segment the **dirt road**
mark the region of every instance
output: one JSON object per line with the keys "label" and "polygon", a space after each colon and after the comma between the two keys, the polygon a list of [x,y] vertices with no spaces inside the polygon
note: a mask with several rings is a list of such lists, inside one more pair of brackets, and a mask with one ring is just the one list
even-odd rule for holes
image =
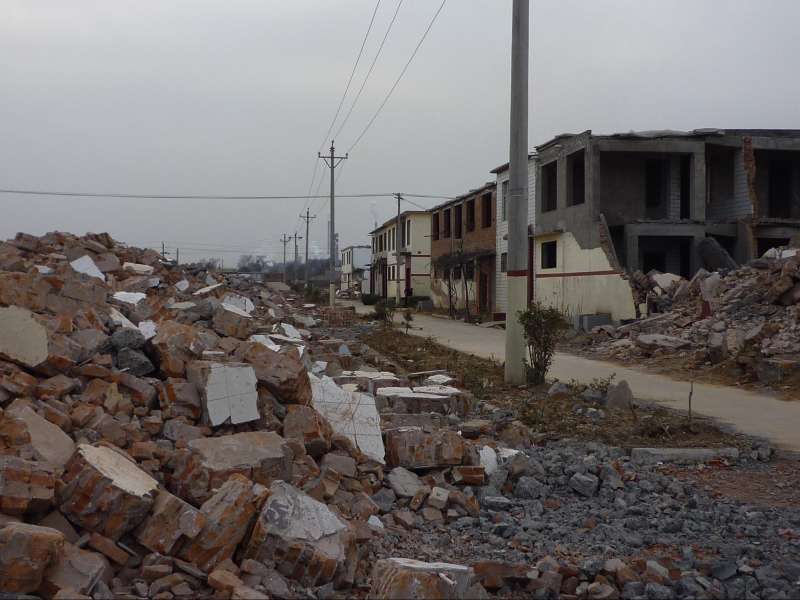
{"label": "dirt road", "polygon": [[[734,387],[695,383],[692,405],[695,412],[732,426],[743,433],[768,439],[776,447],[800,453],[800,403],[787,402],[769,395],[746,391]],[[606,362],[559,353],[555,357],[550,376],[565,381],[574,379],[583,383],[615,373],[617,380],[626,379],[638,399],[656,402],[669,407],[684,410],[688,408],[689,382],[673,379],[666,376],[648,373]],[[438,342],[453,349],[502,362],[505,358],[504,331],[478,327],[447,319],[415,314],[411,334],[423,337],[432,337]],[[373,309],[354,302],[348,302],[361,314],[369,313]]]}

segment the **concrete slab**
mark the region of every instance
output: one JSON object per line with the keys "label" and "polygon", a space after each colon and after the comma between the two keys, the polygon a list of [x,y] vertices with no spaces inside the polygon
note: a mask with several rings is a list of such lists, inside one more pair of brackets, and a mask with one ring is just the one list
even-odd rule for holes
{"label": "concrete slab", "polygon": [[70,262],[70,266],[77,272],[105,281],[105,276],[99,269],[90,256],[86,255]]}
{"label": "concrete slab", "polygon": [[385,459],[385,450],[381,433],[380,420],[374,398],[366,394],[348,392],[342,389],[329,377],[319,378],[309,373],[309,378],[311,382],[314,408],[328,421],[335,432],[346,436],[363,452],[370,457],[383,463]]}
{"label": "concrete slab", "polygon": [[206,361],[196,361],[188,365],[186,378],[197,387],[203,406],[205,421],[214,427],[229,421],[234,425],[259,419],[257,403],[256,376],[253,368],[249,365],[237,363],[218,363]]}

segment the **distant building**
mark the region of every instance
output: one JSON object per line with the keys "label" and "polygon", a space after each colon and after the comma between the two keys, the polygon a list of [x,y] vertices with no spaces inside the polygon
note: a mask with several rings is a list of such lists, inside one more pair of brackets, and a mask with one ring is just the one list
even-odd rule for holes
{"label": "distant building", "polygon": [[494,304],[496,239],[495,224],[496,183],[492,182],[431,209],[431,298],[436,308],[463,310],[468,305],[471,314],[493,314]]}
{"label": "distant building", "polygon": [[[426,211],[407,211],[400,214],[400,232],[397,231],[397,219],[393,217],[371,232],[372,242],[372,249],[370,279],[372,293],[384,298],[395,298],[397,286],[399,283],[401,299],[413,297],[430,297],[430,259],[431,253],[430,224],[431,214]],[[396,252],[399,247],[399,265]]]}
{"label": "distant building", "polygon": [[369,275],[371,259],[371,246],[367,245],[352,245],[341,250],[341,274],[340,289],[344,292],[357,292],[370,293],[369,286]]}

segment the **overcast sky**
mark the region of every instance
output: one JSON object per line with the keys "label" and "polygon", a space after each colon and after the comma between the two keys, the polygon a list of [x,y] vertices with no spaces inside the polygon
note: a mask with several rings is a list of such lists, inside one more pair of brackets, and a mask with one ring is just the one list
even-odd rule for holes
{"label": "overcast sky", "polygon": [[[0,5],[0,188],[157,194],[307,195],[317,152],[335,112],[376,4],[374,0],[158,0],[1,0]],[[599,133],[640,129],[718,127],[800,128],[797,24],[800,20],[800,2],[792,0],[532,0],[530,147],[557,134],[591,129]],[[490,170],[508,159],[508,128],[511,0],[448,0],[416,58],[378,118],[347,160],[336,190],[344,194],[390,192],[457,195],[492,179]],[[305,233],[299,217],[303,200],[221,201],[88,199],[1,195],[0,237],[7,238],[19,231],[108,231],[117,239],[139,245],[181,246],[181,257],[220,256],[233,265],[240,250],[281,256],[281,234]],[[366,88],[336,143],[343,153],[358,136],[390,88],[439,5],[439,0],[405,0]],[[374,219],[385,220],[395,211],[393,199],[339,199],[336,222],[342,246],[366,242]],[[349,108],[396,8],[398,0],[382,0],[343,112]],[[326,246],[327,200],[312,203],[311,247]]]}

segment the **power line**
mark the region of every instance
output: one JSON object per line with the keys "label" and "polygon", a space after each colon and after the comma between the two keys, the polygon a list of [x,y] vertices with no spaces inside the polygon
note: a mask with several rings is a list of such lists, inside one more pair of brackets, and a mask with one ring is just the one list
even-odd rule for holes
{"label": "power line", "polygon": [[386,41],[393,26],[403,2],[403,0],[399,0],[397,7],[387,29],[375,56],[368,70],[359,90],[356,95],[335,136],[337,138],[339,137],[345,125],[348,121],[367,83],[380,56]]}
{"label": "power line", "polygon": [[386,104],[410,65],[428,34],[446,2],[446,0],[443,0],[441,4],[433,16],[428,26],[397,79],[391,88],[373,116],[369,121],[364,129],[347,151],[348,155],[353,150],[370,128]]}
{"label": "power line", "polygon": [[[7,194],[50,196],[83,197],[118,198],[143,199],[187,199],[210,200],[278,200],[301,199],[314,199],[327,198],[327,195],[188,195],[154,194],[113,193],[83,192],[48,191],[40,190],[0,189],[0,193]],[[380,193],[374,194],[367,193],[363,194],[336,195],[337,197],[344,198],[395,197],[390,193]]]}
{"label": "power line", "polygon": [[[378,0],[374,9],[366,32],[349,78],[335,114],[324,137],[318,149],[318,153],[322,150],[329,137],[332,130],[339,115],[350,87],[358,65],[363,54],[364,48],[375,19],[381,0]],[[319,164],[316,160],[312,175],[312,179],[309,188],[309,194],[314,185]],[[305,204],[303,210],[308,207]]]}

